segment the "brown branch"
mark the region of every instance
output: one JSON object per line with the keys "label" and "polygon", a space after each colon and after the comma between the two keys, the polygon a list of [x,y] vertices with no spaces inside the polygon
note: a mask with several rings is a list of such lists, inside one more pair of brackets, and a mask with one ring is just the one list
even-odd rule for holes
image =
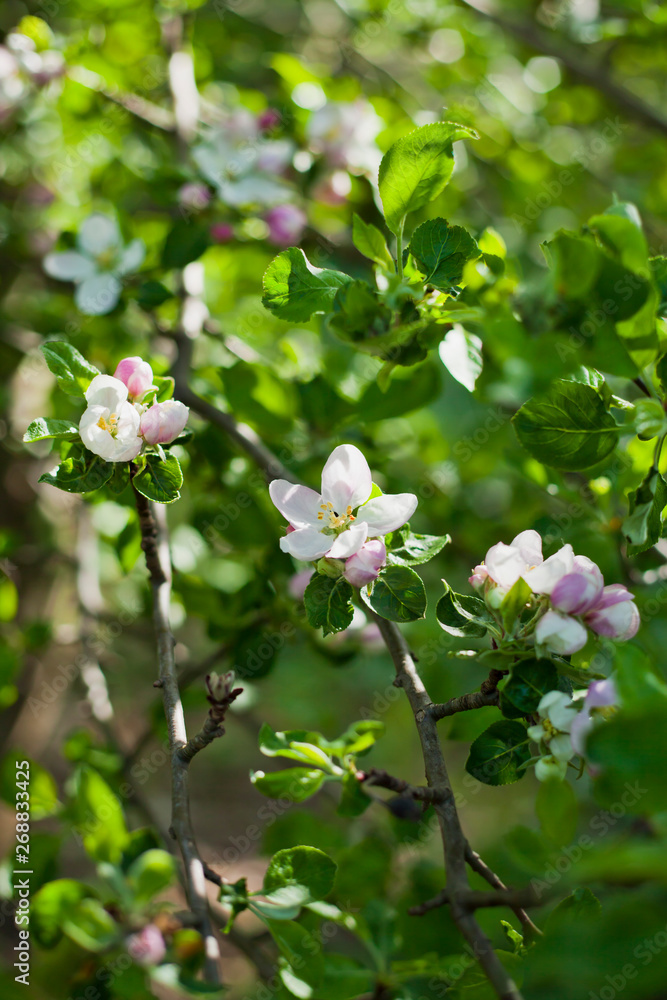
{"label": "brown branch", "polygon": [[[508,887],[503,882],[472,848],[467,843],[466,850],[466,860],[471,868],[480,875],[497,890],[506,891]],[[533,922],[522,906],[513,906],[511,907],[524,929],[525,936],[531,938],[542,936],[542,932]]]}
{"label": "brown branch", "polygon": [[460,892],[455,895],[446,888],[435,897],[409,909],[408,914],[415,916],[421,916],[432,910],[445,905],[453,905],[455,901],[463,909],[471,913],[476,909],[498,907],[506,907],[515,910],[520,907],[539,905],[543,902],[531,888],[516,890],[506,888],[502,890],[488,891],[474,891]]}
{"label": "brown branch", "polygon": [[360,782],[388,789],[405,796],[427,803],[444,802],[443,794],[440,790],[424,786],[414,786],[403,780],[395,777],[380,769],[371,769],[367,772],[359,771],[356,776]]}
{"label": "brown branch", "polygon": [[223,725],[227,709],[244,690],[240,687],[232,689],[233,673],[229,672],[221,678],[214,673],[208,675],[206,681],[209,693],[207,697],[211,705],[208,715],[199,733],[189,739],[186,745],[179,750],[179,754],[184,763],[189,763],[197,753],[216,739],[224,735],[225,731]]}
{"label": "brown branch", "polygon": [[562,45],[554,41],[545,33],[532,24],[502,17],[490,10],[468,0],[462,0],[463,4],[475,13],[498,26],[501,30],[513,36],[530,48],[558,59],[572,74],[604,94],[633,120],[638,120],[662,133],[667,135],[667,118],[657,109],[646,103],[638,96],[615,81],[600,64],[592,60],[589,55],[568,39],[566,43]]}
{"label": "brown branch", "polygon": [[397,684],[403,688],[413,712],[422,749],[428,785],[441,793],[443,799],[435,805],[442,838],[447,876],[447,900],[455,923],[472,950],[500,1000],[522,1000],[519,989],[496,955],[491,942],[475,920],[469,905],[471,892],[469,885],[465,858],[467,842],[462,830],[437,730],[437,723],[430,710],[432,704],[404,638],[397,626],[370,611],[379,628],[395,667]]}
{"label": "brown branch", "polygon": [[481,685],[480,691],[465,694],[459,697],[451,699],[445,703],[431,705],[430,712],[435,720],[440,720],[458,713],[498,704],[499,697],[497,685],[506,672],[494,668],[490,671],[489,676]]}
{"label": "brown branch", "polygon": [[[178,844],[184,862],[186,891],[188,903],[204,939],[205,953],[204,975],[208,982],[220,983],[218,943],[210,921],[203,863],[195,839],[190,816],[188,760],[183,758],[182,751],[188,742],[174,659],[174,640],[169,623],[169,611],[171,592],[171,569],[164,522],[161,531],[150,503],[134,489],[141,532],[141,544],[145,554],[153,593],[153,619],[157,643],[158,664],[164,708],[168,729],[171,766],[171,786],[172,812],[170,832]],[[164,520],[164,508],[157,509]]]}

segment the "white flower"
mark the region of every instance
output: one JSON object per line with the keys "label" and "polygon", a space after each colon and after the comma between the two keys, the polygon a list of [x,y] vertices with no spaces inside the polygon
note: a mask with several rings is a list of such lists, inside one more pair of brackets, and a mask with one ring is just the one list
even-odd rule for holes
{"label": "white flower", "polygon": [[588,637],[587,629],[574,617],[550,609],[537,623],[535,630],[535,638],[538,645],[545,646],[548,651],[564,656],[571,655],[584,647]]}
{"label": "white flower", "polygon": [[140,416],[134,406],[127,400],[128,390],[124,383],[110,375],[100,374],[93,379],[85,394],[88,405],[79,422],[79,433],[86,448],[107,461],[114,462],[129,461],[136,457],[142,446],[142,440],[139,436]]}
{"label": "white flower", "polygon": [[121,292],[121,278],[139,267],[144,260],[145,248],[142,240],[136,239],[124,246],[116,220],[99,212],[85,219],[76,234],[77,250],[48,253],[42,263],[47,274],[57,280],[76,282],[75,302],[81,311],[89,315],[101,315],[110,312],[118,302]]}
{"label": "white flower", "polygon": [[376,174],[381,158],[375,139],[385,124],[369,103],[363,100],[348,103],[338,102],[328,102],[322,107],[314,111],[308,122],[307,133],[311,147],[315,152],[325,155],[332,166]]}
{"label": "white flower", "polygon": [[373,485],[369,466],[364,456],[354,445],[340,445],[332,452],[322,472],[321,494],[305,486],[295,485],[285,480],[274,480],[268,488],[274,504],[294,529],[279,541],[281,549],[304,561],[312,561],[325,555],[333,559],[346,559],[358,552],[368,537],[382,536],[405,524],[417,507],[417,497],[410,493],[377,496],[369,499]]}
{"label": "white flower", "polygon": [[548,755],[552,757],[558,762],[566,763],[573,755],[573,749],[569,733],[573,722],[578,713],[572,705],[571,698],[563,692],[553,690],[543,696],[538,706],[539,723],[528,728],[528,736],[536,742],[545,744],[548,750]]}
{"label": "white flower", "polygon": [[[535,566],[543,562],[542,547],[542,540],[539,534],[533,530],[526,530],[517,535],[509,545],[501,542],[490,548],[487,553],[483,564],[489,577],[500,587],[508,590],[522,577],[526,577],[529,571]],[[478,575],[482,567],[476,567],[475,571]]]}

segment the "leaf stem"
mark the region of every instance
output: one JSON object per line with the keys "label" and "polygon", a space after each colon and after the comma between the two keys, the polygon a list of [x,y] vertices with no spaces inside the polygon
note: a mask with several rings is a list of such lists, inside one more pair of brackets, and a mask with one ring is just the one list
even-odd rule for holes
{"label": "leaf stem", "polygon": [[405,220],[405,215],[400,222],[396,236],[397,244],[397,275],[401,281],[403,278],[403,240]]}

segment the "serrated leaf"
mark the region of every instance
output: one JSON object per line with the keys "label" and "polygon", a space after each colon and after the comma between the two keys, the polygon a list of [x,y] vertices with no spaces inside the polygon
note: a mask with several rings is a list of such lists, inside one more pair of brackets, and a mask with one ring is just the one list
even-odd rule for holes
{"label": "serrated leaf", "polygon": [[387,552],[387,559],[390,564],[409,566],[424,564],[436,556],[451,540],[450,535],[438,536],[414,533],[410,529],[408,524],[393,533]]}
{"label": "serrated leaf", "polygon": [[350,625],[353,615],[353,608],[351,602],[353,591],[349,583],[342,577],[335,579],[316,573],[311,579],[304,593],[304,602],[309,624],[315,628],[322,628],[324,636],[346,629]]}
{"label": "serrated leaf", "polygon": [[503,720],[493,724],[472,743],[469,756],[465,766],[468,773],[484,784],[496,786],[514,783],[524,776],[525,770],[522,766],[531,758],[526,728],[519,722]]}
{"label": "serrated leaf", "polygon": [[622,531],[628,545],[628,555],[634,556],[652,547],[660,539],[662,531],[662,513],[667,503],[667,483],[664,478],[656,469],[652,468],[638,488],[628,494],[629,512],[622,524]]}
{"label": "serrated leaf", "polygon": [[67,420],[47,418],[38,418],[31,422],[23,436],[23,443],[33,443],[40,440],[61,438],[73,440],[77,439],[79,436],[78,426]]}
{"label": "serrated leaf", "polygon": [[48,484],[70,493],[86,493],[94,491],[105,485],[111,478],[114,473],[114,463],[108,463],[98,456],[81,447],[75,446],[64,460],[54,469],[40,477],[39,482]]}
{"label": "serrated leaf", "polygon": [[529,399],[518,411],[512,419],[517,436],[525,449],[537,460],[553,468],[567,470],[585,469],[598,464],[613,452],[618,442],[618,428],[597,391],[589,385],[565,380],[556,380],[546,396]]}
{"label": "serrated leaf", "polygon": [[280,318],[297,322],[305,322],[315,313],[328,311],[332,305],[335,294],[340,287],[352,281],[350,276],[339,271],[316,268],[310,263],[301,249],[293,247],[285,250],[272,261],[264,275],[263,283],[264,293],[262,301],[264,305]]}
{"label": "serrated leaf", "polygon": [[461,281],[465,263],[480,256],[480,251],[473,237],[462,226],[450,226],[445,219],[437,218],[428,221],[419,226],[413,234],[408,248],[414,259],[418,269],[424,276],[424,282],[446,292]]}
{"label": "serrated leaf", "polygon": [[183,482],[183,477],[179,462],[174,455],[168,454],[163,461],[158,455],[148,454],[145,459],[144,467],[133,477],[132,482],[137,491],[150,500],[161,503],[170,503],[180,498],[180,488]]}
{"label": "serrated leaf", "polygon": [[486,635],[488,625],[494,625],[494,621],[489,614],[483,601],[473,596],[457,594],[443,581],[445,588],[445,593],[436,606],[436,617],[444,630],[457,637],[481,637]]}
{"label": "serrated leaf", "polygon": [[406,565],[388,565],[377,578],[368,601],[375,612],[387,620],[398,622],[411,622],[424,617],[426,609],[426,594],[423,582],[417,573]]}
{"label": "serrated leaf", "polygon": [[378,228],[371,224],[364,221],[354,212],[352,235],[354,246],[365,256],[381,266],[394,271],[394,261],[389,251],[384,237]]}
{"label": "serrated leaf", "polygon": [[49,370],[56,376],[60,388],[69,395],[83,396],[93,378],[99,374],[99,370],[92,365],[70,344],[60,341],[50,341],[40,346]]}
{"label": "serrated leaf", "polygon": [[536,711],[539,703],[543,695],[558,687],[558,676],[556,668],[550,661],[545,659],[530,658],[524,660],[520,660],[512,666],[511,674],[502,691],[502,697],[510,701],[513,706],[523,715],[528,715]]}
{"label": "serrated leaf", "polygon": [[464,138],[477,138],[476,133],[471,129],[455,123],[445,122],[426,125],[413,131],[393,144],[382,159],[379,170],[379,190],[388,227],[395,235],[401,230],[406,215],[426,205],[440,194],[446,185],[452,173],[454,164],[452,146],[454,141]]}

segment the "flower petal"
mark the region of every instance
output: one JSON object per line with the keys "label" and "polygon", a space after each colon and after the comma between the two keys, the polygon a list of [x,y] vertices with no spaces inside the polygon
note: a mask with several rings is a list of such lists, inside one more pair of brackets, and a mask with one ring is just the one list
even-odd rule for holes
{"label": "flower petal", "polygon": [[586,615],[586,622],[597,634],[623,641],[630,639],[637,633],[641,620],[637,606],[631,601],[624,601],[599,610],[595,609]]}
{"label": "flower petal", "polygon": [[593,725],[593,721],[588,711],[585,710],[578,713],[571,725],[570,732],[570,737],[573,749],[578,753],[583,755],[587,736]]}
{"label": "flower petal", "polygon": [[508,589],[514,585],[526,568],[526,562],[519,549],[501,542],[493,546],[488,550],[484,562],[488,573],[492,580],[501,586]]}
{"label": "flower petal", "polygon": [[281,550],[290,554],[297,559],[304,561],[312,561],[323,556],[328,552],[331,545],[331,536],[325,536],[319,531],[312,527],[301,527],[285,535],[280,541]]}
{"label": "flower petal", "polygon": [[382,535],[395,530],[407,522],[414,512],[418,503],[418,498],[414,494],[408,493],[400,494],[387,494],[371,499],[360,508],[358,515],[367,522],[369,536]]}
{"label": "flower petal", "polygon": [[294,484],[285,480],[273,480],[269,486],[269,493],[273,503],[290,524],[297,528],[313,527],[318,529],[318,534],[321,526],[317,516],[320,511],[321,497],[313,490],[305,486]]}
{"label": "flower petal", "polygon": [[140,239],[134,239],[124,248],[117,263],[114,268],[115,273],[122,276],[135,271],[140,267],[144,260],[145,256],[145,247],[144,242]]}
{"label": "flower petal", "polygon": [[538,621],[535,630],[536,641],[552,652],[562,655],[570,655],[581,649],[586,643],[588,636],[586,628],[575,618],[550,610]]}
{"label": "flower petal", "polygon": [[372,539],[364,544],[358,552],[347,560],[344,573],[345,577],[349,583],[360,588],[375,580],[386,561],[386,548],[383,541],[376,539]]}
{"label": "flower petal", "polygon": [[362,452],[353,445],[345,444],[335,448],[327,460],[322,473],[322,494],[323,500],[331,502],[337,514],[345,513],[348,506],[354,509],[369,498],[372,488],[372,479],[370,469]]}
{"label": "flower petal", "polygon": [[368,533],[368,527],[367,522],[363,521],[355,523],[336,537],[329,552],[329,558],[346,559],[352,556],[360,550],[366,540]]}
{"label": "flower petal", "polygon": [[548,743],[549,749],[554,758],[558,761],[566,762],[573,756],[573,749],[570,736],[563,733],[552,738]]}
{"label": "flower petal", "polygon": [[94,256],[119,246],[121,239],[116,219],[101,213],[92,213],[80,226],[77,235],[77,245],[84,253]]}
{"label": "flower petal", "polygon": [[597,708],[613,706],[618,703],[618,694],[613,679],[606,679],[592,682],[587,691],[585,699],[585,706],[588,708]]}
{"label": "flower petal", "polygon": [[105,374],[98,374],[91,381],[85,393],[85,398],[89,405],[97,405],[108,408],[110,412],[115,412],[117,407],[123,402],[127,400],[128,394],[127,386],[118,378]]}
{"label": "flower petal", "polygon": [[532,529],[528,529],[518,534],[512,541],[511,547],[518,548],[527,565],[532,567],[543,563],[542,546],[542,539],[538,532]]}
{"label": "flower petal", "polygon": [[543,594],[550,594],[557,583],[563,576],[572,570],[574,563],[574,553],[571,545],[567,544],[556,553],[545,560],[542,564],[529,569],[522,574],[524,579],[529,585],[534,593]]}
{"label": "flower petal", "polygon": [[88,315],[103,315],[109,313],[116,305],[120,297],[122,287],[118,279],[112,273],[96,273],[85,279],[77,288],[75,294],[75,301],[80,311]]}
{"label": "flower petal", "polygon": [[92,276],[96,270],[95,263],[88,257],[74,251],[67,251],[60,253],[48,253],[43,260],[43,268],[48,275],[57,280],[79,282]]}

